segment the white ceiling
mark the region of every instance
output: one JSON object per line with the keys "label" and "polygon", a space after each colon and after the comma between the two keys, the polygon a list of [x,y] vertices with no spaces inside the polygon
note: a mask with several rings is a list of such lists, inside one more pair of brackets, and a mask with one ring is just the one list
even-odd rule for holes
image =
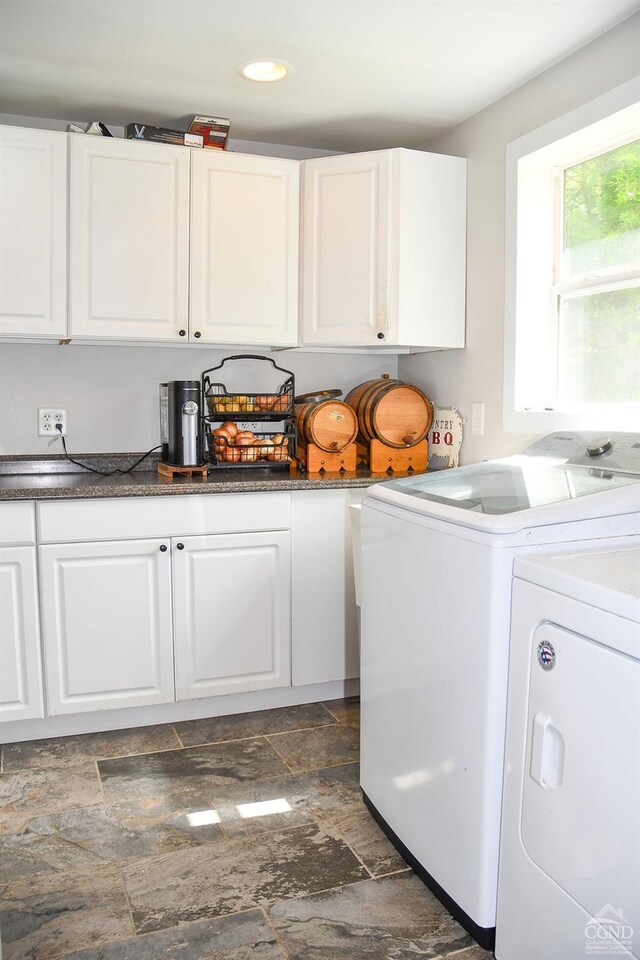
{"label": "white ceiling", "polygon": [[[232,137],[341,150],[381,148],[393,145],[417,146],[499,98],[640,9],[639,0],[0,0],[0,112],[63,119],[101,119],[109,125],[138,121],[183,126],[195,112],[232,118]],[[282,58],[295,66],[295,73],[282,83],[259,85],[239,78],[237,64],[265,57]]]}

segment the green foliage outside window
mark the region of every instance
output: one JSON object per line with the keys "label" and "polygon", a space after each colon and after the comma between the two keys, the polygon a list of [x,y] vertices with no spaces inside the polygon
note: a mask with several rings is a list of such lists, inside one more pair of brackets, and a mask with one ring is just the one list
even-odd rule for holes
{"label": "green foliage outside window", "polygon": [[[593,287],[577,294],[561,296],[558,353],[558,392],[560,400],[572,403],[624,403],[640,401],[640,280],[617,282],[608,289]],[[640,260],[640,139],[566,169],[564,173],[564,257],[562,277],[575,276],[601,270],[632,270]]]}
{"label": "green foliage outside window", "polygon": [[573,273],[624,265],[640,259],[640,139],[569,168],[564,172],[564,245],[569,257],[569,272]]}

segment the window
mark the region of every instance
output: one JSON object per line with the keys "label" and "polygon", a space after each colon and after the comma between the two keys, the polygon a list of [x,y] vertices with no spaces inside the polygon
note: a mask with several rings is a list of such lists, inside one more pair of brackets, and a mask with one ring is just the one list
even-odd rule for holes
{"label": "window", "polygon": [[507,152],[507,266],[505,368],[505,429],[542,432],[570,427],[578,429],[640,429],[640,81],[635,82],[509,145]]}

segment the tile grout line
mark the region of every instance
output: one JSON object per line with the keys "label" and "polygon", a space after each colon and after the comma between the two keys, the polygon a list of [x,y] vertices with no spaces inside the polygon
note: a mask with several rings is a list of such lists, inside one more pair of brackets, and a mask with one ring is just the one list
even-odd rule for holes
{"label": "tile grout line", "polygon": [[265,739],[269,744],[277,755],[285,765],[292,775],[300,772],[302,771],[295,771],[274,744],[270,741],[270,736],[274,735],[265,735]]}
{"label": "tile grout line", "polygon": [[271,921],[269,915],[264,907],[260,907],[260,909],[263,914],[268,927],[273,933],[275,940],[281,951],[284,957],[284,960],[290,960],[289,954],[285,947],[275,926]]}
{"label": "tile grout line", "polygon": [[333,830],[334,834],[337,833],[339,838],[362,866],[371,879],[375,879],[374,875],[360,856],[353,848],[343,835],[337,822],[332,823],[334,824],[328,824],[328,828]]}
{"label": "tile grout line", "polygon": [[179,745],[178,749],[185,749],[184,744],[176,728],[176,724],[171,724],[170,726],[171,730]]}
{"label": "tile grout line", "polygon": [[356,723],[347,719],[341,719],[335,716],[323,703],[322,706],[326,709],[328,713],[334,720],[338,724],[342,726],[359,726],[359,719]]}
{"label": "tile grout line", "polygon": [[95,760],[94,762],[100,790],[100,792],[102,799],[101,803],[106,803],[106,798],[104,790],[104,786],[101,775],[99,767],[99,761]]}
{"label": "tile grout line", "polygon": [[380,880],[402,875],[413,872],[410,866],[406,865],[405,867],[398,870],[378,875],[372,875],[372,879]]}
{"label": "tile grout line", "polygon": [[181,744],[183,744],[182,749],[189,749],[244,741],[263,737],[278,736],[313,730],[319,730],[331,727],[345,726],[332,717],[333,722],[305,726],[283,731],[277,731],[257,733],[242,737],[231,738],[222,740],[206,741],[200,743],[184,745],[178,733],[176,733]]}
{"label": "tile grout line", "polygon": [[[154,750],[146,750],[141,752],[119,753],[109,756],[94,756],[90,754],[81,754],[82,758],[78,763],[71,758],[62,758],[60,762],[47,766],[24,766],[11,770],[4,770],[4,745],[0,744],[0,773],[14,773],[28,771],[37,771],[56,770],[68,767],[81,766],[85,763],[124,759],[136,757],[150,756],[155,754],[230,743],[265,737],[277,736],[332,727],[354,726],[333,716],[324,703],[318,704],[326,711],[332,722],[298,727],[283,731],[273,731],[269,733],[258,733],[244,737],[239,737],[222,740],[206,741],[195,744],[185,744],[176,729],[177,722],[189,723],[198,721],[178,721],[173,724],[167,724],[177,741],[178,746],[172,746]],[[93,736],[92,732],[85,734],[70,734],[67,736]],[[49,738],[55,740],[66,739],[65,737]],[[27,743],[34,742],[26,740],[21,742]]]}
{"label": "tile grout line", "polygon": [[133,915],[133,910],[126,886],[126,883],[123,871],[120,867],[118,873],[121,881],[125,899],[127,906],[132,932],[135,938],[139,936],[135,926]]}
{"label": "tile grout line", "polygon": [[2,770],[4,774],[47,772],[75,769],[93,763],[98,763],[108,761],[150,756],[172,752],[176,752],[183,749],[189,749],[182,747],[170,747],[158,750],[139,753],[118,754],[111,756],[93,756],[89,754],[82,754],[80,760],[69,758],[63,758],[57,763],[46,766],[25,766],[10,770]]}
{"label": "tile grout line", "polygon": [[[289,768],[293,774],[298,775],[309,773],[319,773],[324,770],[355,764],[359,764],[359,758],[355,759],[328,763],[324,766],[314,767],[308,767],[301,769],[294,769],[290,767]],[[281,755],[274,744],[273,746],[280,757]],[[284,762],[289,766],[286,760]]]}
{"label": "tile grout line", "polygon": [[336,885],[311,892],[302,892],[288,896],[280,900],[269,901],[270,907],[275,906],[280,903],[285,903],[291,900],[297,900],[311,898],[329,893],[347,889],[349,887],[354,886],[360,883],[376,883],[380,878],[375,878],[367,876],[345,883]]}
{"label": "tile grout line", "polygon": [[[206,847],[212,847],[224,842],[249,843],[254,841],[258,837],[262,838],[266,836],[283,833],[287,833],[320,825],[313,822],[293,825],[257,834],[252,834],[233,836],[225,835],[219,839],[190,846],[184,846],[174,850],[155,853],[144,856],[131,857],[118,860],[104,861],[94,866],[98,869],[107,868],[117,870],[122,873],[124,867],[130,867],[143,864],[158,857],[169,858],[173,855]],[[85,866],[80,868],[57,871],[53,870],[45,873],[17,877],[7,883],[26,881],[30,877],[35,880],[55,875],[62,878],[65,876],[86,873],[91,867]],[[257,903],[245,910],[235,912],[246,912],[247,910],[260,908]]]}

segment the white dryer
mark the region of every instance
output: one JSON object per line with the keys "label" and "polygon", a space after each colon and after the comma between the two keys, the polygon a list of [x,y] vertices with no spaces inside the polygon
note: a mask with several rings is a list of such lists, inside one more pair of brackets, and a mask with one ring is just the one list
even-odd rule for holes
{"label": "white dryer", "polygon": [[640,957],[640,548],[627,548],[515,560],[513,595],[507,736],[500,858],[496,946],[497,960],[582,960],[586,957]]}
{"label": "white dryer", "polygon": [[640,543],[640,435],[619,434],[597,439],[569,432],[551,434],[514,457],[377,484],[368,490],[362,505],[361,600],[361,784],[368,807],[409,863],[473,936],[486,947],[494,944],[500,823],[504,755],[513,561],[516,556],[557,552],[570,542],[582,545]]}

